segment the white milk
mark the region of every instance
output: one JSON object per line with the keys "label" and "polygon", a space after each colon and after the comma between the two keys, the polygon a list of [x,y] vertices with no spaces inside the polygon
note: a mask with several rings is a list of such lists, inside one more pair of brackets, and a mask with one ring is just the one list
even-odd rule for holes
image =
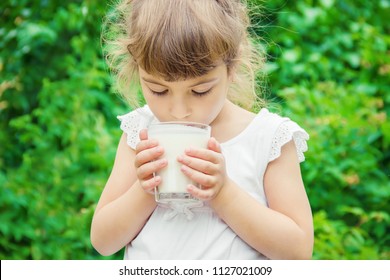
{"label": "white milk", "polygon": [[150,139],[156,139],[165,150],[163,157],[167,159],[168,165],[157,173],[162,179],[162,180],[156,191],[156,200],[159,202],[166,202],[180,200],[193,200],[194,198],[185,191],[188,184],[196,185],[196,183],[192,181],[180,170],[181,164],[177,161],[177,157],[184,154],[184,150],[190,147],[203,148],[207,148],[207,143],[210,137],[210,127],[206,125],[191,123],[181,123],[164,122],[149,126],[148,133]]}

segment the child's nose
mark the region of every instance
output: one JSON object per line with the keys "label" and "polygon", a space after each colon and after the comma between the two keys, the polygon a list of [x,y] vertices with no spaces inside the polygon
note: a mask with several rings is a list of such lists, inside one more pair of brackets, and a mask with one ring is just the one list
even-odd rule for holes
{"label": "child's nose", "polygon": [[171,116],[176,120],[183,120],[190,116],[191,114],[191,109],[189,105],[184,98],[174,98],[176,99],[172,100],[170,111]]}

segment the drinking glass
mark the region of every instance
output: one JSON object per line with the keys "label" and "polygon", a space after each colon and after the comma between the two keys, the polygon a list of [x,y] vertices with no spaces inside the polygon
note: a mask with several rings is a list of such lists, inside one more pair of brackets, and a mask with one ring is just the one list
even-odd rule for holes
{"label": "drinking glass", "polygon": [[155,190],[155,198],[158,203],[166,203],[182,201],[187,202],[198,200],[191,195],[186,190],[187,185],[191,184],[198,187],[201,187],[190,179],[180,170],[181,164],[177,161],[177,157],[184,154],[185,149],[190,147],[199,148],[207,148],[207,144],[211,133],[211,129],[209,125],[190,122],[161,122],[159,123],[151,124],[148,129],[148,138],[157,140],[164,149],[164,154],[161,156],[167,159],[168,165],[159,171],[154,175],[159,175],[162,179],[160,185]]}

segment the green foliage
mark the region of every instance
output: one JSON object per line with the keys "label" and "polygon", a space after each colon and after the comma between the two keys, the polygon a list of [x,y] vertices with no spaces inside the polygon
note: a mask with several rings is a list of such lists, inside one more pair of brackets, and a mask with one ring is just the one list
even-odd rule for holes
{"label": "green foliage", "polygon": [[[104,1],[21,1],[7,0],[0,5],[0,259],[102,259],[92,248],[89,239],[89,229],[94,208],[111,169],[120,133],[116,116],[128,110],[112,91],[110,77],[101,54],[100,31],[102,18],[109,8]],[[302,171],[314,214],[315,234],[314,259],[390,259],[390,203],[390,123],[388,117],[390,113],[390,58],[389,54],[390,30],[386,16],[390,11],[390,1],[335,0],[266,1],[250,0],[252,6],[265,5],[262,10],[251,13],[253,22],[260,22],[251,30],[261,37],[269,56],[267,67],[269,92],[274,109],[296,121],[309,132],[311,138]],[[124,255],[120,252],[109,258],[120,259]]]}
{"label": "green foliage", "polygon": [[95,1],[82,2],[78,1],[66,2],[38,1],[33,5],[26,5],[20,1],[10,1],[2,11],[2,20],[0,32],[1,40],[0,132],[1,147],[0,176],[1,193],[0,200],[0,259],[84,259],[99,258],[90,245],[89,231],[93,210],[112,165],[119,134],[115,114],[123,111],[123,107],[111,92],[109,78],[100,49],[100,22],[107,7]]}

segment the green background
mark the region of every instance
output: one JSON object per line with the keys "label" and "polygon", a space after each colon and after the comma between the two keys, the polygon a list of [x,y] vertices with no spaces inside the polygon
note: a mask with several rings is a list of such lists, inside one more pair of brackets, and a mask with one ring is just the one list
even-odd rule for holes
{"label": "green background", "polygon": [[[102,257],[92,249],[89,238],[89,229],[94,208],[111,169],[121,131],[116,116],[130,110],[113,91],[110,75],[102,56],[100,37],[102,19],[111,6],[105,1],[26,1],[7,0],[0,3],[0,259],[122,259],[123,251],[109,257]],[[314,259],[390,259],[390,120],[390,27],[388,16],[390,12],[390,1],[336,0],[265,1],[253,0],[248,3],[253,6],[262,5],[262,10],[250,14],[256,24],[251,31],[259,35],[258,39],[268,54],[266,71],[269,78],[261,81],[273,110],[290,117],[308,131],[311,137],[302,172],[314,215],[315,235]]]}

